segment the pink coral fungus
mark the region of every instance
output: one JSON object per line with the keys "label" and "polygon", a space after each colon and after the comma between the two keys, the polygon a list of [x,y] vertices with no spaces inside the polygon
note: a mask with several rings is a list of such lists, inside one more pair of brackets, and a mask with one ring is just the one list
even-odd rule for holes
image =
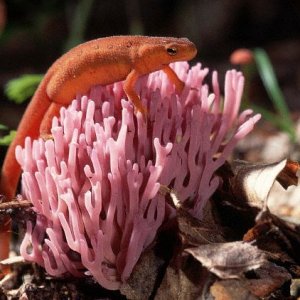
{"label": "pink coral fungus", "polygon": [[154,240],[157,230],[170,215],[171,209],[166,203],[164,194],[159,191],[161,184],[174,190],[181,201],[189,201],[192,215],[201,219],[202,209],[219,184],[219,179],[214,173],[224,162],[237,142],[250,132],[260,117],[247,110],[238,115],[244,80],[242,74],[233,70],[226,73],[224,100],[220,96],[217,74],[213,73],[213,93],[209,94],[209,87],[202,82],[209,71],[198,64],[190,69],[187,63],[177,63],[172,66],[187,86],[179,97],[174,91],[174,87],[162,72],[156,72],[141,79],[137,88],[148,113],[146,123],[140,113],[135,114],[132,104],[125,100],[121,82],[104,87],[93,87],[89,96],[78,97],[68,108],[61,109],[60,117],[53,120],[51,139],[46,140],[41,139],[32,141],[27,137],[24,149],[17,147],[16,158],[23,168],[22,181],[23,197],[31,200],[38,217],[35,224],[28,222],[26,234],[21,246],[21,253],[27,260],[36,262],[44,267],[49,274],[56,276],[71,274],[75,276],[91,275],[106,289],[117,289],[130,275],[143,250]]}

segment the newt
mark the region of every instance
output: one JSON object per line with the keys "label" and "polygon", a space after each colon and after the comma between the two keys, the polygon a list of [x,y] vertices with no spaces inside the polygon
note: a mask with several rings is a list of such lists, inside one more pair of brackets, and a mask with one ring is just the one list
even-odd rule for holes
{"label": "newt", "polygon": [[[197,51],[195,45],[186,38],[134,36],[113,36],[92,40],[75,47],[56,60],[48,70],[32,98],[19,124],[16,136],[8,149],[2,168],[0,182],[0,193],[5,196],[6,201],[10,201],[14,197],[21,171],[20,167],[15,158],[15,149],[17,145],[24,146],[25,137],[29,136],[34,139],[50,132],[52,118],[58,115],[61,107],[69,105],[77,93],[84,94],[94,85],[105,85],[124,80],[123,89],[128,98],[134,105],[137,111],[140,111],[145,118],[147,114],[135,90],[135,85],[139,77],[163,69],[179,94],[184,88],[184,84],[169,65],[171,62],[190,60],[195,57]],[[9,238],[9,220],[0,224],[0,261],[8,256]]]}

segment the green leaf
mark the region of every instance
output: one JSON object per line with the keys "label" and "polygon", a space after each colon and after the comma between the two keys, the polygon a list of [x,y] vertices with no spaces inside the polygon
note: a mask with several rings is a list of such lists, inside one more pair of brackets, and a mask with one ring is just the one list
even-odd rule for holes
{"label": "green leaf", "polygon": [[15,130],[11,130],[8,135],[6,135],[0,138],[0,146],[7,146],[11,143],[14,138],[16,134],[16,131]]}
{"label": "green leaf", "polygon": [[8,128],[6,125],[2,124],[0,124],[0,130],[7,130]]}
{"label": "green leaf", "polygon": [[18,104],[22,103],[33,95],[43,77],[43,75],[39,74],[25,74],[18,78],[12,80],[7,83],[5,88],[5,92],[9,100],[10,100]]}
{"label": "green leaf", "polygon": [[272,65],[270,60],[267,54],[264,50],[260,48],[256,48],[253,52],[259,74],[266,90],[278,114],[279,115],[274,117],[279,119],[272,123],[281,124],[280,128],[288,133],[293,141],[297,140],[296,139],[295,127],[291,118],[291,115],[285,100],[282,92],[280,88]]}

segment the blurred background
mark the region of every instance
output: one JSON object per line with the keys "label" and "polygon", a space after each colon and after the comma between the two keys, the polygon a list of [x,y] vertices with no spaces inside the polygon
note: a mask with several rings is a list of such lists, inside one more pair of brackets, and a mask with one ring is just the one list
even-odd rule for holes
{"label": "blurred background", "polygon": [[[284,0],[263,0],[259,1],[245,0],[135,0],[83,0],[79,1],[63,0],[0,0],[0,124],[4,124],[10,129],[15,129],[26,106],[26,102],[20,105],[8,100],[4,92],[4,88],[7,82],[23,74],[45,73],[54,60],[68,49],[81,42],[95,38],[113,35],[141,34],[146,35],[187,37],[198,46],[198,56],[192,63],[199,61],[211,70],[218,70],[222,80],[226,69],[239,67],[231,65],[229,59],[230,55],[235,49],[260,47],[266,50],[272,62],[286,101],[293,112],[300,111],[300,1]],[[252,101],[271,109],[271,105],[266,93],[258,77],[254,77],[249,88],[249,96]]]}

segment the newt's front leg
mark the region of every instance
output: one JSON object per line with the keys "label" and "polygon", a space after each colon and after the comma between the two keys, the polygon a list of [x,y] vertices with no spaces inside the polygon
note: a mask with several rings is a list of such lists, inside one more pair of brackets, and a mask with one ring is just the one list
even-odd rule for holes
{"label": "newt's front leg", "polygon": [[177,93],[181,93],[183,90],[185,85],[183,81],[180,80],[175,72],[170,66],[167,66],[162,69],[162,70],[168,77],[169,79],[175,86]]}
{"label": "newt's front leg", "polygon": [[141,112],[145,120],[146,120],[147,116],[147,110],[143,105],[140,99],[135,90],[135,85],[140,75],[137,71],[133,69],[128,75],[125,80],[123,87],[124,91],[128,97],[131,102],[132,100],[132,102],[137,110]]}

